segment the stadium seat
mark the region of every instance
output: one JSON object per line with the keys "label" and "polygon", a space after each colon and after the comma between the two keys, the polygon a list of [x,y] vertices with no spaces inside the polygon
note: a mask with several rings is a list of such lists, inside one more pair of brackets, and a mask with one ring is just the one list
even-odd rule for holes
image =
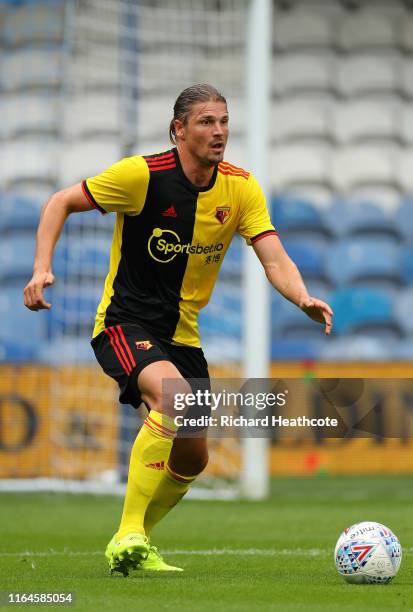
{"label": "stadium seat", "polygon": [[115,215],[108,214],[104,215],[92,207],[87,213],[71,214],[65,223],[64,234],[69,240],[71,236],[82,236],[89,237],[94,236],[109,239],[112,237],[115,221]]}
{"label": "stadium seat", "polygon": [[242,245],[243,239],[237,235],[234,238],[224,258],[219,274],[219,278],[227,281],[231,279],[240,279],[242,271]]}
{"label": "stadium seat", "polygon": [[[394,303],[395,316],[401,329],[403,330],[406,335],[413,335],[413,287],[409,287],[401,291],[400,291]],[[413,281],[413,265],[410,261],[410,273]],[[413,248],[410,249],[410,258],[413,253]],[[411,349],[413,354],[413,343]]]}
{"label": "stadium seat", "polygon": [[304,145],[298,144],[286,145],[280,147],[276,147],[271,150],[270,167],[271,171],[270,176],[270,183],[273,190],[279,192],[304,184],[309,185],[314,185],[329,186],[330,182],[329,161],[331,154],[330,148],[326,146]]}
{"label": "stadium seat", "polygon": [[409,56],[404,59],[402,70],[402,93],[407,97],[411,99],[413,96],[413,58]]}
{"label": "stadium seat", "polygon": [[26,94],[24,96],[16,94],[7,94],[0,97],[0,111],[1,115],[5,120],[1,122],[0,129],[0,136],[5,139],[30,134],[37,134],[41,135],[46,134],[56,135],[61,127],[60,123],[58,100],[54,95]]}
{"label": "stadium seat", "polygon": [[77,365],[81,363],[96,363],[96,358],[90,343],[92,331],[88,328],[86,335],[60,335],[57,333],[47,342],[43,342],[39,348],[36,357],[37,361],[49,365],[61,366],[73,363]]}
{"label": "stadium seat", "polygon": [[330,304],[334,312],[334,329],[337,334],[344,335],[358,334],[378,338],[399,338],[403,335],[394,313],[392,301],[386,292],[360,287],[352,287],[337,290],[332,296]]}
{"label": "stadium seat", "polygon": [[29,311],[24,305],[22,284],[17,287],[3,284],[0,296],[0,315],[2,323],[0,327],[0,343],[6,351],[5,359],[18,360],[31,359],[35,358],[41,345],[46,340],[47,318],[47,312],[41,312],[37,313]]}
{"label": "stadium seat", "polygon": [[69,185],[101,172],[121,158],[122,154],[119,139],[115,138],[96,138],[93,140],[79,140],[65,146],[60,156],[60,166],[59,170],[60,184]]}
{"label": "stadium seat", "polygon": [[278,96],[284,96],[296,94],[328,92],[333,92],[334,59],[332,55],[324,52],[325,53],[297,53],[277,56],[273,59],[272,74],[273,93]]}
{"label": "stadium seat", "polygon": [[349,205],[362,202],[369,202],[382,209],[386,214],[393,215],[399,206],[401,196],[399,187],[396,185],[391,185],[373,184],[371,185],[357,185],[346,191],[345,198]]}
{"label": "stadium seat", "polygon": [[370,54],[362,53],[343,58],[337,65],[336,81],[335,85],[340,95],[344,97],[358,96],[369,94],[379,94],[388,93],[392,94],[400,91],[400,84],[398,78],[398,68],[400,63],[397,55],[391,54]]}
{"label": "stadium seat", "polygon": [[34,257],[35,243],[35,234],[33,232],[26,235],[14,235],[9,233],[1,237],[0,248],[0,283],[14,283],[20,285],[20,292],[22,292],[22,288],[30,279],[32,274]]}
{"label": "stadium seat", "polygon": [[33,137],[22,140],[3,141],[0,153],[0,179],[4,185],[10,188],[14,184],[19,184],[30,181],[47,185],[51,188],[54,186],[57,174],[58,143],[52,139],[37,138]]}
{"label": "stadium seat", "polygon": [[398,230],[405,240],[412,240],[413,236],[413,216],[412,212],[413,208],[413,200],[409,198],[402,202],[400,206],[396,211],[394,217],[394,222]]}
{"label": "stadium seat", "polygon": [[413,174],[412,170],[413,158],[413,148],[409,148],[401,151],[399,162],[397,168],[398,179],[401,187],[405,193],[413,193]]}
{"label": "stadium seat", "polygon": [[275,47],[281,51],[287,51],[304,48],[315,49],[322,47],[328,48],[334,46],[334,31],[332,22],[330,16],[320,11],[315,11],[309,12],[300,8],[289,12],[274,11],[274,31],[273,38],[275,43]]}
{"label": "stadium seat", "polygon": [[[406,284],[413,284],[413,242],[411,242],[401,247],[400,256],[400,266],[401,274],[403,279]],[[410,236],[410,240],[412,240],[412,236]]]}
{"label": "stadium seat", "polygon": [[33,233],[35,232],[39,222],[40,214],[40,203],[31,199],[16,195],[0,197],[0,204],[1,211],[0,220],[0,234],[10,233],[14,231],[22,232],[26,230]]}
{"label": "stadium seat", "polygon": [[337,236],[342,236],[355,237],[360,236],[377,238],[392,239],[396,241],[400,240],[401,234],[394,221],[393,215],[389,212],[371,202],[367,201],[353,199],[349,201],[346,199],[337,199],[326,213],[326,219],[331,229]]}
{"label": "stadium seat", "polygon": [[[331,337],[327,343],[320,349],[319,359],[327,362],[342,361],[364,361],[371,362],[392,360],[393,356],[391,345],[391,339],[377,338],[358,334],[354,336],[340,337]],[[336,332],[334,328],[333,334]]]}
{"label": "stadium seat", "polygon": [[[191,72],[200,82],[215,83],[215,86],[223,91],[237,91],[244,78],[245,72],[245,66],[244,62],[234,61],[234,50],[230,47],[228,50],[222,49],[214,53],[203,54],[199,59],[195,58],[195,63],[192,63]],[[187,81],[182,81],[183,88],[187,85]],[[239,55],[235,52],[237,57]]]}
{"label": "stadium seat", "polygon": [[63,245],[56,252],[53,268],[56,276],[69,281],[82,283],[96,279],[104,280],[108,272],[109,268],[110,240],[101,239],[82,237],[76,238],[72,236],[67,240],[63,240]]}
{"label": "stadium seat", "polygon": [[399,265],[399,252],[393,241],[388,239],[356,237],[341,241],[330,248],[329,255],[326,264],[332,282],[338,286],[351,284],[377,286],[397,289],[403,282]]}
{"label": "stadium seat", "polygon": [[8,46],[14,47],[20,45],[26,45],[39,43],[43,45],[63,43],[64,6],[64,2],[54,1],[40,1],[25,3],[15,8],[12,8],[8,11],[5,19],[3,32],[4,40]]}
{"label": "stadium seat", "polygon": [[0,86],[5,91],[12,91],[33,88],[47,88],[56,90],[61,85],[62,69],[62,56],[60,50],[50,50],[28,48],[5,53],[0,64]]}
{"label": "stadium seat", "polygon": [[[172,116],[171,99],[170,95],[155,95],[145,94],[138,97],[137,104],[137,142],[141,142],[160,137],[165,137],[167,133],[168,127],[166,118]],[[159,120],[160,117],[165,117],[165,123]],[[231,125],[232,123],[232,112],[231,114]]]}
{"label": "stadium seat", "polygon": [[334,113],[333,128],[334,135],[339,144],[346,144],[367,141],[369,140],[374,141],[383,140],[394,141],[398,136],[397,131],[399,115],[398,106],[388,102],[383,101],[365,100],[358,100],[354,101],[348,101],[337,106]]}
{"label": "stadium seat", "polygon": [[398,178],[396,172],[398,148],[391,146],[357,146],[353,145],[336,151],[332,163],[331,171],[334,183],[338,190],[348,191],[357,187],[366,186],[389,186],[394,187],[399,185]]}
{"label": "stadium seat", "polygon": [[51,320],[50,325],[52,337],[71,336],[82,336],[86,338],[90,337],[93,329],[95,314],[102,295],[102,284],[92,287],[76,284],[61,287],[53,287],[50,300],[52,304],[52,308],[50,311]]}
{"label": "stadium seat", "polygon": [[271,204],[271,216],[274,224],[280,235],[282,240],[299,236],[306,238],[313,236],[321,238],[329,238],[332,234],[330,228],[325,222],[323,215],[308,200],[279,195],[273,198]]}
{"label": "stadium seat", "polygon": [[[191,53],[184,53],[171,50],[160,49],[156,51],[148,51],[137,55],[137,74],[139,74],[140,93],[162,94],[169,93],[171,81],[175,83],[175,90],[179,91],[186,87],[189,82],[197,83],[200,77],[198,70],[202,56],[201,49],[191,47]],[[223,71],[226,75],[225,66],[222,66]],[[238,67],[240,71],[244,68]],[[232,60],[231,65],[235,63]]]}
{"label": "stadium seat", "polygon": [[378,50],[383,49],[391,49],[397,46],[396,27],[396,20],[390,13],[382,14],[378,11],[370,8],[371,9],[361,10],[354,12],[342,17],[338,22],[338,43],[341,49],[347,52],[351,52],[374,48]]}
{"label": "stadium seat", "polygon": [[410,104],[405,104],[401,109],[401,117],[399,117],[399,137],[401,141],[408,145],[413,146],[413,110]]}
{"label": "stadium seat", "polygon": [[407,12],[403,17],[401,21],[400,43],[404,52],[409,53],[413,53],[413,16],[411,12]]}
{"label": "stadium seat", "polygon": [[292,361],[315,360],[319,358],[321,351],[321,342],[314,338],[296,339],[289,338],[285,339],[276,338],[271,341],[271,359],[279,361]]}
{"label": "stadium seat", "polygon": [[272,291],[271,296],[271,318],[272,340],[286,339],[299,340],[301,341],[310,340],[320,341],[323,337],[323,330],[320,324],[312,320],[306,315],[296,306],[283,298],[278,294]]}
{"label": "stadium seat", "polygon": [[121,59],[119,48],[111,45],[100,45],[93,51],[86,52],[82,50],[72,58],[69,64],[67,77],[70,83],[81,83],[81,92],[92,92],[110,94],[118,94],[120,86],[119,66]]}
{"label": "stadium seat", "polygon": [[[271,140],[278,143],[284,141],[290,142],[294,140],[313,139],[323,139],[328,140],[330,136],[330,124],[329,109],[326,102],[316,98],[299,97],[301,98],[290,100],[286,99],[278,100],[272,105],[271,122]],[[231,131],[232,129],[232,117],[231,119]]]}
{"label": "stadium seat", "polygon": [[289,237],[288,231],[286,239],[282,239],[282,243],[289,256],[297,266],[306,283],[311,280],[329,285],[330,280],[326,268],[327,249],[322,246],[319,241],[306,240],[305,237],[298,237],[295,239]]}
{"label": "stadium seat", "polygon": [[104,95],[93,93],[84,93],[80,96],[67,98],[64,107],[64,132],[70,138],[111,135],[119,135],[121,127],[119,106],[120,102],[119,96],[108,94]]}

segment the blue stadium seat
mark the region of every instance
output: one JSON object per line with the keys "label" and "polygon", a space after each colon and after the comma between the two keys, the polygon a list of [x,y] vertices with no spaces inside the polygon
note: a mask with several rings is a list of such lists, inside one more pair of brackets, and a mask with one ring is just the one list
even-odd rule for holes
{"label": "blue stadium seat", "polygon": [[102,295],[102,287],[91,287],[76,284],[72,286],[67,285],[61,288],[54,287],[51,296],[50,302],[52,303],[50,328],[52,337],[57,334],[59,336],[63,334],[69,336],[78,335],[86,337],[90,337],[93,329],[95,314]]}
{"label": "blue stadium seat", "polygon": [[[396,319],[406,335],[413,334],[413,287],[409,287],[398,293],[394,306]],[[412,344],[412,351],[413,349],[413,342]]]}
{"label": "blue stadium seat", "polygon": [[47,335],[47,312],[31,312],[23,305],[23,290],[21,286],[17,287],[3,286],[0,296],[0,318],[1,322],[0,331],[0,342],[5,352],[5,359],[15,360],[18,361],[35,359],[41,346],[45,342]]}
{"label": "blue stadium seat", "polygon": [[314,360],[319,358],[321,351],[321,344],[315,339],[273,339],[271,345],[271,359],[279,361],[291,361]]}
{"label": "blue stadium seat", "polygon": [[63,241],[62,245],[56,251],[53,267],[55,274],[59,277],[68,281],[79,279],[81,281],[88,279],[104,279],[108,273],[109,267],[110,241],[102,239],[98,240],[89,238],[83,239],[72,237]]}
{"label": "blue stadium seat", "polygon": [[320,352],[319,359],[327,361],[355,361],[359,360],[368,361],[390,361],[393,357],[393,342],[387,338],[385,340],[369,336],[358,335],[338,337],[332,336],[329,340],[322,348]]}
{"label": "blue stadium seat", "polygon": [[228,336],[241,339],[242,333],[242,304],[240,290],[238,287],[232,287],[229,285],[225,285],[220,281],[217,285],[209,303],[201,312],[199,318],[199,322],[201,333],[207,335],[213,335],[222,334],[223,337]]}
{"label": "blue stadium seat", "polygon": [[401,274],[403,279],[406,284],[413,284],[413,242],[409,243],[401,248],[400,255],[400,264]]}
{"label": "blue stadium seat", "polygon": [[401,233],[395,222],[394,217],[380,207],[372,203],[364,201],[353,201],[349,203],[341,199],[334,202],[331,207],[327,210],[325,215],[327,223],[336,236],[344,236],[355,237],[360,236],[399,240],[401,236]]}
{"label": "blue stadium seat", "polygon": [[324,246],[317,241],[306,240],[303,238],[290,238],[287,236],[286,240],[282,240],[283,245],[288,254],[297,266],[304,278],[306,282],[310,280],[319,282],[329,285],[329,276],[326,267],[326,250]]}
{"label": "blue stadium seat", "polygon": [[224,258],[219,274],[219,278],[223,280],[236,279],[240,278],[242,270],[242,245],[243,239],[239,236],[235,236]]}
{"label": "blue stadium seat", "polygon": [[102,214],[98,211],[91,208],[91,210],[85,213],[78,213],[70,215],[65,224],[63,235],[71,236],[74,234],[79,234],[87,237],[93,234],[94,237],[97,234],[103,238],[108,238],[112,236],[116,217],[114,214]]}
{"label": "blue stadium seat", "polygon": [[323,337],[323,327],[318,323],[313,321],[296,306],[280,296],[279,294],[273,292],[271,307],[271,319],[272,337],[273,341],[281,339],[308,340],[321,340]]}
{"label": "blue stadium seat", "polygon": [[34,232],[24,236],[17,234],[9,234],[2,236],[0,244],[0,283],[15,283],[24,284],[30,280],[32,274],[35,246],[35,237]]}
{"label": "blue stadium seat", "polygon": [[343,285],[358,284],[388,288],[397,288],[403,283],[399,263],[399,250],[391,239],[364,238],[360,237],[344,240],[331,247],[326,264],[332,282],[338,286]]}
{"label": "blue stadium seat", "polygon": [[394,220],[396,226],[401,234],[405,240],[413,240],[413,216],[412,212],[413,208],[413,199],[406,199],[396,211],[395,213]]}
{"label": "blue stadium seat", "polygon": [[334,329],[337,334],[342,335],[356,334],[384,338],[398,338],[402,337],[402,331],[395,315],[391,298],[386,292],[382,291],[358,287],[338,289],[331,298],[331,305],[334,312]]}
{"label": "blue stadium seat", "polygon": [[15,195],[1,196],[0,203],[1,212],[0,219],[0,233],[15,231],[15,230],[22,231],[35,232],[39,221],[40,213],[40,205],[35,201],[23,196]]}
{"label": "blue stadium seat", "polygon": [[272,220],[282,239],[284,235],[291,237],[304,234],[308,237],[313,235],[325,238],[331,237],[331,231],[319,210],[314,207],[311,203],[303,199],[296,198],[285,196],[277,196],[271,201]]}

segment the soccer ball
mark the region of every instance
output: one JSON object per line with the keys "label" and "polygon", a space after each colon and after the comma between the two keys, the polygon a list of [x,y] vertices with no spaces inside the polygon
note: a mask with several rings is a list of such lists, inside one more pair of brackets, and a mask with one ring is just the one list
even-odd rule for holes
{"label": "soccer ball", "polygon": [[368,521],[364,521],[353,525],[343,531],[338,540],[335,548],[334,557],[337,570],[347,582],[360,584],[367,583],[389,583],[398,572],[403,554],[399,540],[391,530],[380,523]]}

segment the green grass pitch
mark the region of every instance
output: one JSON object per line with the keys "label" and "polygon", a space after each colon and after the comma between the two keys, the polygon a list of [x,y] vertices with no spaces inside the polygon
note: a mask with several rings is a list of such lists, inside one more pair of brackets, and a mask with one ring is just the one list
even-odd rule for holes
{"label": "green grass pitch", "polygon": [[[286,611],[390,610],[413,609],[413,529],[412,525],[413,477],[319,477],[304,479],[277,479],[273,481],[271,498],[264,502],[202,502],[189,500],[182,502],[154,532],[153,541],[165,554],[166,560],[186,568],[183,574],[153,574],[134,572],[127,578],[108,575],[103,551],[117,524],[122,504],[121,498],[49,494],[0,494],[0,520],[2,536],[0,543],[0,590],[24,592],[75,592],[75,604],[63,608],[92,612],[103,610],[141,609],[151,612],[156,610],[227,611],[275,610]],[[336,574],[332,554],[337,537],[344,527],[362,520],[376,520],[389,526],[400,538],[404,550],[401,571],[390,585],[348,585]],[[31,608],[49,610],[61,605],[37,606]]]}

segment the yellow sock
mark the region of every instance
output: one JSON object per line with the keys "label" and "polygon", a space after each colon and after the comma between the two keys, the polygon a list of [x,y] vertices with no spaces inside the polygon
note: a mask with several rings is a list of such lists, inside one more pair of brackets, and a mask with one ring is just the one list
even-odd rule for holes
{"label": "yellow sock", "polygon": [[149,536],[153,528],[180,500],[187,492],[190,485],[198,475],[192,476],[182,476],[171,470],[168,464],[167,466],[147,508],[144,521],[144,527],[146,535]]}
{"label": "yellow sock", "polygon": [[144,518],[147,507],[152,496],[161,481],[171,450],[177,428],[172,418],[155,411],[151,411],[144,423],[134,443],[131,453],[127,487],[121,521],[117,535],[119,539],[131,532],[137,532],[145,534],[144,523]]}

